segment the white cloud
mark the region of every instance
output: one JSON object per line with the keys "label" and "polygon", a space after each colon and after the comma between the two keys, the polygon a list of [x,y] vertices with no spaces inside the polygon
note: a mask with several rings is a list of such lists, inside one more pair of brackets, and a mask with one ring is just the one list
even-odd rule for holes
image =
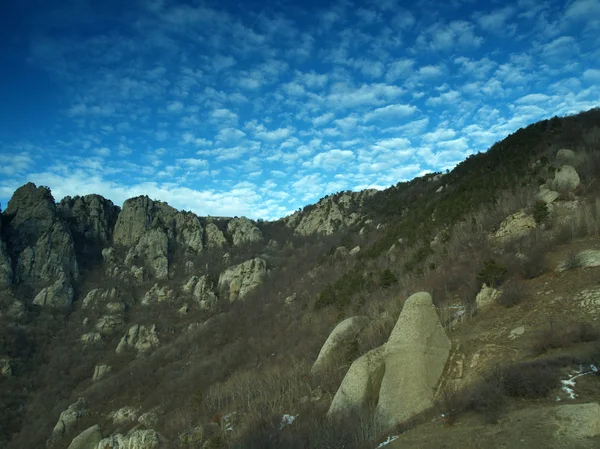
{"label": "white cloud", "polygon": [[456,136],[456,131],[452,129],[448,128],[439,128],[434,131],[426,133],[422,136],[422,140],[426,142],[436,142],[451,139]]}
{"label": "white cloud", "polygon": [[335,116],[332,112],[328,112],[321,115],[312,119],[312,122],[314,126],[321,126],[331,121]]}
{"label": "white cloud", "polygon": [[306,163],[303,165],[318,169],[333,170],[337,169],[341,165],[345,164],[354,159],[354,153],[350,150],[343,150],[335,149],[315,155],[310,163]]}
{"label": "white cloud", "polygon": [[413,114],[419,109],[413,105],[403,104],[394,104],[379,108],[378,108],[364,115],[365,122],[376,120],[395,118],[403,118]]}
{"label": "white cloud", "polygon": [[600,82],[600,70],[596,69],[587,69],[583,74],[583,79],[590,82]]}
{"label": "white cloud", "polygon": [[600,2],[597,0],[575,0],[568,5],[564,15],[566,19],[576,21],[584,20],[588,20],[593,17],[599,18],[600,14]]}
{"label": "white cloud", "polygon": [[540,103],[546,102],[551,98],[547,95],[545,94],[541,94],[537,93],[539,94],[529,94],[522,97],[516,100],[515,103],[519,104],[523,104]]}
{"label": "white cloud", "polygon": [[101,147],[96,149],[95,148],[94,153],[97,155],[101,157],[108,157],[111,155],[111,151],[109,148],[105,147]]}
{"label": "white cloud", "polygon": [[238,141],[246,136],[246,133],[238,129],[230,127],[220,129],[215,138],[219,142],[223,143],[224,142],[233,142]]}
{"label": "white cloud", "polygon": [[417,46],[427,48],[434,51],[456,49],[462,49],[477,48],[481,46],[483,42],[483,38],[475,34],[474,24],[466,21],[459,20],[448,23],[439,22],[430,26],[419,35],[417,39]]}
{"label": "white cloud", "polygon": [[13,154],[0,154],[0,171],[3,175],[10,176],[20,174],[24,172],[30,168],[33,164],[33,159],[28,153],[24,152]]}
{"label": "white cloud", "polygon": [[206,168],[208,165],[208,161],[203,159],[189,158],[183,158],[181,159],[177,159],[177,163],[181,165],[196,169],[199,168]]}
{"label": "white cloud", "polygon": [[452,90],[435,97],[431,97],[426,100],[426,104],[433,106],[450,103],[455,103],[460,97],[460,93],[456,91]]}
{"label": "white cloud", "polygon": [[210,114],[211,119],[215,122],[220,123],[227,122],[225,123],[237,124],[239,116],[234,112],[226,108],[219,108],[214,110]]}
{"label": "white cloud", "polygon": [[168,104],[166,108],[168,112],[174,112],[174,113],[182,111],[184,107],[183,103],[178,101],[176,101]]}
{"label": "white cloud", "polygon": [[475,19],[482,29],[498,34],[513,34],[516,30],[516,24],[508,22],[516,12],[515,8],[511,6],[506,6],[506,7],[493,11],[487,14],[476,14]]}

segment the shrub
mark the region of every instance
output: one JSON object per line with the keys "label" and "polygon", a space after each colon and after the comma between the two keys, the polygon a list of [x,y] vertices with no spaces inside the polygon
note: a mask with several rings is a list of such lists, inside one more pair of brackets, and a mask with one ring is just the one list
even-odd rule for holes
{"label": "shrub", "polygon": [[564,348],[577,343],[582,343],[600,340],[600,329],[588,322],[581,322],[575,323],[565,326],[558,327],[551,321],[539,334],[533,345],[533,350],[536,355],[540,355],[545,353],[552,349]]}
{"label": "shrub", "polygon": [[497,287],[505,281],[508,271],[506,267],[498,263],[492,259],[487,259],[489,260],[485,261],[482,270],[478,273],[477,278],[480,282],[486,283],[489,287]]}
{"label": "shrub", "polygon": [[538,200],[535,204],[533,213],[533,217],[537,225],[545,224],[548,220],[549,216],[549,211],[547,205],[544,201]]}
{"label": "shrub", "polygon": [[390,287],[398,281],[397,277],[392,273],[390,269],[385,269],[380,275],[380,283],[381,287],[386,288]]}
{"label": "shrub", "polygon": [[564,261],[562,265],[565,270],[569,270],[579,268],[583,265],[582,264],[581,257],[577,251],[570,251],[567,257]]}
{"label": "shrub", "polygon": [[525,297],[526,293],[522,282],[517,279],[512,279],[505,283],[502,289],[502,293],[500,295],[497,299],[497,302],[501,305],[507,307],[511,307],[515,305],[520,303]]}
{"label": "shrub", "polygon": [[515,398],[530,399],[536,399],[546,397],[554,389],[560,387],[559,372],[555,367],[546,362],[539,362],[524,362],[515,364],[505,368],[501,371],[502,377],[501,376],[503,390],[507,396]]}

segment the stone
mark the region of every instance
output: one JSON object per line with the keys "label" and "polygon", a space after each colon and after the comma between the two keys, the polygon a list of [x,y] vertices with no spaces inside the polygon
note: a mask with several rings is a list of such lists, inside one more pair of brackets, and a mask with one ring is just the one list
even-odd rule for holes
{"label": "stone", "polygon": [[157,425],[159,421],[159,417],[163,415],[161,407],[156,407],[151,410],[142,414],[138,418],[138,422],[143,426],[147,428],[151,428]]}
{"label": "stone", "polygon": [[349,255],[352,256],[354,256],[359,253],[361,249],[360,246],[355,246],[354,248],[349,251]]}
{"label": "stone", "polygon": [[98,344],[102,342],[103,341],[102,336],[100,333],[96,332],[88,332],[90,333],[83,334],[80,338],[81,343],[86,346],[90,346]]}
{"label": "stone", "polygon": [[451,343],[441,325],[430,295],[424,292],[414,294],[405,301],[402,311],[385,347],[385,372],[382,380],[376,412],[377,417],[385,428],[390,428],[409,419],[432,406],[437,386],[449,356]]}
{"label": "stone", "polygon": [[67,195],[57,206],[58,213],[68,225],[70,231],[78,243],[77,251],[79,260],[93,259],[98,256],[102,248],[108,245],[112,238],[112,234],[120,209],[109,200],[99,195],[93,194],[71,198]]}
{"label": "stone", "polygon": [[284,303],[286,306],[290,306],[294,304],[295,303],[297,298],[297,294],[295,293],[291,294],[293,295],[288,296],[285,298]]}
{"label": "stone", "polygon": [[96,449],[155,449],[161,447],[161,437],[155,430],[151,429],[144,430],[140,429],[134,429],[125,436],[121,434],[111,435],[111,436],[100,441]]}
{"label": "stone", "polygon": [[337,325],[330,334],[321,348],[318,356],[311,369],[311,374],[317,374],[327,368],[336,358],[340,356],[340,352],[343,352],[349,342],[355,339],[360,332],[369,322],[369,318],[365,316],[354,316],[344,320]]}
{"label": "stone", "polygon": [[574,261],[576,264],[576,268],[583,268],[596,267],[600,266],[600,250],[589,249],[578,252],[575,256],[575,261],[568,259],[560,262],[556,269],[558,272],[563,271],[570,268],[575,268],[571,266]]}
{"label": "stone", "polygon": [[484,283],[479,293],[477,294],[475,303],[478,310],[482,310],[486,308],[495,303],[501,294],[501,291],[491,287],[489,287]]}
{"label": "stone", "polygon": [[175,299],[175,292],[166,286],[159,287],[159,283],[155,283],[151,289],[145,294],[141,301],[141,305],[147,306],[164,302],[173,302]]}
{"label": "stone", "polygon": [[71,443],[68,447],[68,449],[96,449],[96,448],[102,439],[102,434],[99,426],[97,424],[80,433],[78,436],[73,439]]}
{"label": "stone", "polygon": [[128,247],[136,246],[141,238],[149,231],[153,229],[158,231],[164,234],[162,226],[170,226],[172,221],[177,213],[177,210],[173,208],[166,203],[152,200],[146,196],[139,196],[125,201],[122,209],[118,216],[115,226],[113,236],[113,240],[114,244]]}
{"label": "stone", "polygon": [[217,248],[221,248],[227,245],[227,241],[222,231],[218,228],[216,224],[212,223],[208,223],[205,230],[206,236],[206,244],[207,248],[211,248],[212,249]]}
{"label": "stone", "polygon": [[540,190],[536,197],[536,199],[542,201],[547,204],[551,204],[552,203],[559,197],[559,193],[555,191],[551,190],[544,186],[540,186]]}
{"label": "stone", "polygon": [[334,256],[335,259],[340,259],[346,257],[348,254],[348,249],[344,246],[340,246],[335,249]]}
{"label": "stone", "polygon": [[360,207],[378,191],[372,189],[359,192],[345,192],[327,197],[322,199],[317,203],[295,213],[284,219],[286,226],[294,228],[296,233],[302,235],[309,235],[317,233],[330,235],[337,231],[341,228],[345,228],[359,222],[363,218],[355,211]]}
{"label": "stone", "polygon": [[104,310],[108,303],[119,303],[120,299],[120,296],[116,288],[104,289],[106,288],[97,288],[88,292],[82,302],[82,309],[89,309]]}
{"label": "stone", "polygon": [[156,331],[156,325],[149,326],[136,324],[132,326],[122,338],[117,347],[116,352],[118,354],[122,354],[128,349],[135,349],[140,354],[146,353],[159,346],[159,340]]}
{"label": "stone", "polygon": [[525,330],[525,328],[524,326],[520,326],[510,331],[508,339],[509,338],[510,340],[514,340],[520,337],[524,334]]}
{"label": "stone", "polygon": [[112,421],[114,425],[119,426],[124,424],[128,424],[133,422],[137,422],[140,415],[140,411],[138,408],[130,406],[126,406],[114,411],[113,411],[108,414],[108,418]]}
{"label": "stone", "polygon": [[74,298],[74,290],[70,282],[62,275],[51,285],[42,289],[35,297],[32,303],[39,306],[47,306],[55,308],[66,308],[71,306]]}
{"label": "stone", "polygon": [[373,406],[375,406],[378,398],[381,383],[385,369],[384,355],[385,344],[364,354],[352,363],[333,399],[327,415],[330,417],[350,412],[369,410]]}
{"label": "stone", "polygon": [[142,235],[136,245],[130,249],[125,260],[125,265],[138,265],[137,260],[142,260],[150,269],[155,278],[160,280],[168,278],[169,268],[169,240],[166,234],[161,229],[151,229]]}
{"label": "stone", "polygon": [[231,236],[234,246],[239,246],[243,244],[258,242],[262,241],[263,237],[262,233],[258,227],[250,220],[245,217],[235,218],[230,221],[227,226],[227,233]]}
{"label": "stone", "polygon": [[24,319],[26,315],[26,311],[25,304],[21,301],[17,300],[13,300],[8,307],[5,313],[7,317],[17,321]]}
{"label": "stone", "polygon": [[567,165],[563,165],[555,172],[555,176],[553,182],[552,180],[551,188],[556,191],[561,192],[573,192],[580,184],[580,179],[578,174],[574,167]]}
{"label": "stone", "polygon": [[240,299],[244,299],[248,294],[262,283],[266,276],[267,272],[265,259],[260,258],[255,258],[231,267],[227,269],[219,276],[218,285],[218,290],[224,294],[224,297],[228,298],[230,302]]}
{"label": "stone", "polygon": [[522,210],[511,215],[501,223],[499,230],[493,236],[499,240],[505,241],[523,237],[536,228],[536,223],[533,217]]}
{"label": "stone", "polygon": [[178,212],[174,218],[174,232],[176,241],[179,245],[196,254],[203,252],[203,241],[204,231],[199,219],[195,214],[187,212]]}
{"label": "stone", "polygon": [[555,417],[557,424],[556,437],[566,437],[573,441],[596,437],[600,435],[600,405],[597,403],[586,403],[584,404],[570,404],[557,407]]}
{"label": "stone", "polygon": [[82,418],[85,414],[86,401],[82,398],[79,398],[76,403],[71,404],[67,409],[60,414],[58,421],[53,430],[52,439],[59,439],[63,437],[65,433],[74,428],[78,420]]}
{"label": "stone", "polygon": [[212,309],[216,305],[217,299],[216,295],[213,289],[212,283],[207,275],[199,277],[193,275],[183,287],[183,292],[189,294],[197,303],[201,309],[206,310]]}
{"label": "stone", "polygon": [[442,186],[444,185],[440,186],[436,189],[436,193],[440,193],[444,190],[444,186]]}
{"label": "stone", "polygon": [[95,381],[99,380],[104,377],[112,371],[112,367],[108,365],[96,365],[94,369],[94,372],[92,380]]}
{"label": "stone", "polygon": [[103,336],[108,336],[122,331],[126,324],[123,316],[119,315],[104,315],[96,322],[95,327],[99,334]]}

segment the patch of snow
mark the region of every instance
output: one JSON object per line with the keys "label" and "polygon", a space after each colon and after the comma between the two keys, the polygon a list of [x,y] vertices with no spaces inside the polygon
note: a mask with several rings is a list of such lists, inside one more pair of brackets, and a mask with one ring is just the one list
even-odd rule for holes
{"label": "patch of snow", "polygon": [[[574,389],[576,385],[575,379],[586,375],[598,373],[598,367],[590,363],[588,370],[585,370],[584,366],[580,364],[579,370],[575,371],[572,376],[567,379],[561,381],[562,386],[561,388],[567,395],[569,399],[575,399],[577,396]],[[557,401],[561,400],[557,397]]]}
{"label": "patch of snow", "polygon": [[397,439],[398,439],[398,436],[388,436],[388,438],[384,441],[378,445],[376,449],[379,449],[391,443]]}
{"label": "patch of snow", "polygon": [[233,431],[234,427],[233,426],[233,420],[235,416],[240,412],[236,411],[235,411],[233,412],[223,416],[222,418],[225,428],[226,431]]}
{"label": "patch of snow", "polygon": [[292,424],[294,422],[298,415],[284,414],[281,421],[280,425],[279,430],[281,430],[285,427]]}

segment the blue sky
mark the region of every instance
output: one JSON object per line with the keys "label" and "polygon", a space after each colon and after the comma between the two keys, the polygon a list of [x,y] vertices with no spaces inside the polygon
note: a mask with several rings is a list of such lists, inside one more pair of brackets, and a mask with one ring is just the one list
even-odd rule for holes
{"label": "blue sky", "polygon": [[0,200],[4,206],[15,188],[28,181],[50,186],[57,200],[66,195],[99,193],[119,204],[129,197],[145,194],[199,214],[275,219],[335,191],[382,188],[425,173],[451,168],[470,154],[481,151],[521,127],[544,118],[578,112],[600,105],[600,0],[488,2],[466,0],[432,1],[280,1],[68,0],[11,0],[0,5]]}

